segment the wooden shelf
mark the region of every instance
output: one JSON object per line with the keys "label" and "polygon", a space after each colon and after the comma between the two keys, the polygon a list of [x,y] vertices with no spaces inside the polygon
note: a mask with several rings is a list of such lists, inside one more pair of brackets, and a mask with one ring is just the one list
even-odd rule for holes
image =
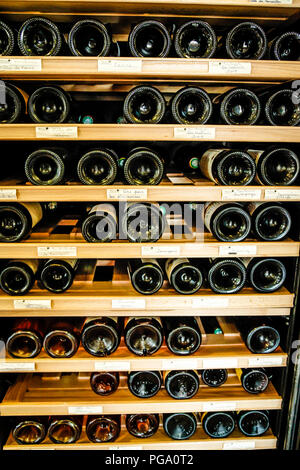
{"label": "wooden shelf", "polygon": [[118,389],[114,394],[107,397],[99,397],[90,389],[89,376],[63,375],[57,380],[37,375],[25,374],[27,375],[19,375],[15,384],[9,388],[0,406],[0,416],[68,415],[81,414],[123,414],[125,409],[127,414],[136,413],[168,413],[177,412],[179,408],[181,412],[201,412],[211,410],[217,411],[228,410],[251,410],[280,409],[282,400],[271,383],[263,394],[256,395],[248,394],[234,378],[229,383],[217,389],[201,385],[199,391],[192,399],[182,400],[176,400],[170,397],[164,389],[160,390],[155,397],[147,399],[140,399],[134,396],[126,389]]}

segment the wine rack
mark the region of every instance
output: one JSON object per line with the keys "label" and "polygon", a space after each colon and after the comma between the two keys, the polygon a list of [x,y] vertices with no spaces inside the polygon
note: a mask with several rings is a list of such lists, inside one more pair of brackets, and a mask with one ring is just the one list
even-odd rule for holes
{"label": "wine rack", "polygon": [[[85,417],[80,439],[74,444],[55,444],[47,438],[38,445],[18,445],[10,434],[3,450],[153,450],[173,450],[272,449],[283,446],[284,425],[279,417],[275,430],[271,429],[262,436],[250,439],[237,430],[227,439],[210,439],[199,424],[195,435],[186,441],[174,441],[165,434],[161,425],[156,434],[148,439],[136,439],[127,432],[123,413],[159,413],[237,410],[275,410],[280,417],[287,411],[290,395],[286,386],[276,387],[270,384],[265,392],[255,396],[244,391],[234,369],[256,367],[281,368],[283,378],[293,371],[289,350],[292,339],[296,337],[295,324],[298,260],[291,276],[296,281],[272,294],[259,293],[248,287],[233,295],[218,295],[203,287],[197,294],[182,296],[165,284],[159,292],[151,296],[143,296],[134,290],[128,278],[119,277],[111,282],[97,282],[90,278],[76,277],[72,288],[60,295],[43,290],[36,284],[27,295],[13,297],[0,292],[0,319],[16,317],[67,318],[97,316],[218,316],[224,335],[205,335],[200,349],[190,357],[179,357],[170,352],[165,343],[154,356],[136,357],[126,348],[123,338],[116,352],[105,358],[92,357],[81,346],[72,358],[53,359],[43,351],[33,359],[0,358],[0,372],[20,373],[0,404],[0,417],[17,416],[58,415],[121,414],[121,432],[115,442],[96,444],[88,440],[85,429]],[[166,93],[190,84],[207,86],[216,91],[241,84],[250,85],[263,85],[295,80],[300,76],[300,63],[266,60],[241,62],[227,59],[136,58],[32,57],[14,56],[0,59],[1,79],[14,83],[55,82],[68,91],[84,91],[94,86],[95,90],[125,92],[137,84],[152,83]],[[130,24],[145,18],[145,14],[158,19],[186,20],[199,17],[216,25],[221,19],[230,23],[247,18],[275,28],[299,15],[300,0],[284,0],[274,3],[251,0],[149,0],[15,0],[0,0],[0,15],[4,20],[21,22],[29,16],[41,15],[59,23],[76,21],[80,14],[113,23],[113,39],[127,40]],[[54,230],[65,225],[63,220],[56,225],[38,225],[27,239],[19,243],[0,243],[0,259],[42,259],[53,258],[106,259],[187,257],[194,258],[242,257],[251,252],[251,257],[299,258],[300,243],[298,234],[279,242],[265,242],[249,239],[234,245],[220,242],[205,232],[200,240],[190,226],[190,238],[179,240],[165,236],[155,243],[130,243],[121,239],[108,243],[88,243],[82,238],[76,217],[65,232]],[[57,186],[34,186],[16,178],[0,181],[0,202],[118,202],[127,197],[134,201],[196,202],[225,201],[290,202],[299,212],[300,186],[218,186],[206,180],[183,174],[168,174],[158,186],[126,186],[119,181],[111,186],[85,186],[75,182]],[[68,142],[173,142],[248,142],[300,144],[299,127],[205,125],[189,126],[170,124],[143,125],[125,124],[18,124],[0,124],[0,141],[49,143],[57,141]],[[205,368],[216,369],[224,367],[229,370],[229,381],[217,389],[201,385],[199,391],[191,400],[173,400],[163,388],[152,398],[145,400],[134,397],[124,385],[127,372],[147,370],[162,371],[188,369],[199,370]],[[285,317],[290,324],[287,345],[268,355],[251,353],[232,325],[231,316],[264,316]],[[111,396],[99,398],[89,388],[89,373],[100,370],[113,371],[123,373],[120,388]]]}

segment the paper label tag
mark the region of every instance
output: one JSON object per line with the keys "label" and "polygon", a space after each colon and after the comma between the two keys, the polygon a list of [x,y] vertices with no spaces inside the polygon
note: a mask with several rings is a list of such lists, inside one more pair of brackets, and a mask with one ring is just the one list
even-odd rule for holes
{"label": "paper label tag", "polygon": [[216,401],[214,402],[208,402],[203,404],[203,411],[232,411],[236,410],[236,403],[234,402],[229,401],[225,402],[220,401]]}
{"label": "paper label tag", "polygon": [[202,366],[203,369],[228,369],[237,368],[238,366],[238,360],[234,358],[226,358],[222,357],[224,358],[213,358],[203,359]]}
{"label": "paper label tag", "polygon": [[252,3],[256,3],[271,4],[292,4],[293,2],[293,0],[249,0],[251,4]]}
{"label": "paper label tag", "polygon": [[115,450],[126,451],[131,450],[135,450],[140,451],[138,450],[143,450],[143,447],[141,446],[132,446],[122,445],[119,445],[115,446],[111,446],[110,445],[109,450],[117,451]]}
{"label": "paper label tag", "polygon": [[38,309],[36,310],[43,309],[51,309],[51,300],[14,300],[14,308],[17,309]]}
{"label": "paper label tag", "polygon": [[168,176],[168,179],[174,184],[182,184],[186,185],[189,184],[193,184],[191,180],[188,178],[184,176]]}
{"label": "paper label tag", "polygon": [[243,74],[250,74],[251,72],[251,64],[250,62],[246,62],[224,61],[217,61],[215,62],[209,62],[209,73],[212,74],[222,74],[226,75]]}
{"label": "paper label tag", "polygon": [[224,442],[223,446],[223,450],[246,450],[255,449],[255,441],[239,440],[235,441],[230,441]]}
{"label": "paper label tag", "polygon": [[178,246],[144,246],[141,248],[141,252],[142,256],[154,256],[158,255],[167,256],[179,256],[180,254],[180,247]]}
{"label": "paper label tag", "polygon": [[3,71],[41,71],[42,69],[42,63],[41,59],[17,58],[19,59],[5,58],[6,59],[2,58],[0,60],[0,70]]}
{"label": "paper label tag", "polygon": [[296,200],[300,201],[300,190],[298,189],[266,189],[265,192],[265,200],[276,200],[280,199],[285,200]]}
{"label": "paper label tag", "polygon": [[261,197],[261,189],[238,189],[234,188],[236,189],[222,189],[222,200],[228,200],[235,201],[239,200],[248,201],[252,200],[256,201],[260,201]]}
{"label": "paper label tag", "polygon": [[113,360],[109,361],[95,361],[95,371],[130,371],[130,361],[116,361]]}
{"label": "paper label tag", "polygon": [[239,246],[235,245],[228,245],[226,246],[220,246],[219,249],[219,256],[239,255],[240,256],[256,255],[257,251],[257,247],[254,245],[243,245]]}
{"label": "paper label tag", "polygon": [[112,188],[114,189],[108,189],[107,192],[107,199],[110,200],[147,200],[147,189],[132,188],[124,189],[116,189]]}
{"label": "paper label tag", "polygon": [[113,299],[112,302],[112,309],[122,309],[126,310],[135,309],[145,309],[146,307],[146,301],[143,299]]}
{"label": "paper label tag", "polygon": [[103,406],[95,405],[91,405],[89,406],[69,406],[68,409],[68,414],[70,415],[74,414],[79,415],[94,414],[103,413]]}
{"label": "paper label tag", "polygon": [[77,138],[78,136],[78,130],[77,126],[72,126],[66,127],[60,126],[57,126],[53,127],[36,127],[36,136],[37,138],[41,138],[46,137],[44,138],[52,137],[56,138],[57,137],[62,137]]}
{"label": "paper label tag", "polygon": [[0,362],[0,371],[34,371],[35,369],[35,363],[33,362],[19,362],[21,363],[15,362]]}
{"label": "paper label tag", "polygon": [[174,368],[179,369],[187,369],[191,370],[199,368],[198,367],[198,360],[196,359],[188,359],[190,358],[183,359],[175,358],[173,359],[163,359],[162,362],[162,369],[165,370],[170,370]]}
{"label": "paper label tag", "polygon": [[215,138],[215,128],[195,127],[178,127],[174,128],[174,137],[179,138],[183,138],[202,139],[211,139]]}
{"label": "paper label tag", "polygon": [[127,60],[117,59],[98,59],[98,72],[116,72],[120,73],[129,72],[142,72],[142,60],[136,59]]}
{"label": "paper label tag", "polygon": [[6,199],[17,200],[17,193],[15,189],[0,189],[0,199]]}
{"label": "paper label tag", "polygon": [[37,247],[38,257],[46,257],[46,258],[55,256],[76,258],[77,256],[77,248],[75,247],[51,247],[47,246],[49,247]]}
{"label": "paper label tag", "polygon": [[216,296],[213,296],[209,297],[201,297],[196,299],[192,299],[192,308],[196,308],[215,307],[228,307],[229,302],[228,298],[225,298]]}
{"label": "paper label tag", "polygon": [[278,357],[274,356],[269,357],[265,354],[260,357],[252,357],[248,359],[248,365],[249,367],[258,366],[272,366],[270,365],[277,366],[281,366],[283,362],[282,357]]}

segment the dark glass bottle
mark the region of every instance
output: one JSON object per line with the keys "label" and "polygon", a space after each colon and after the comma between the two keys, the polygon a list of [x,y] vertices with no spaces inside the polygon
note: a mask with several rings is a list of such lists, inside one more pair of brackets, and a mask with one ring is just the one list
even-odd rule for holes
{"label": "dark glass bottle", "polygon": [[67,290],[72,286],[74,278],[79,261],[76,259],[51,259],[46,261],[41,269],[40,274],[40,280],[42,287],[56,294],[65,292]]}
{"label": "dark glass bottle", "polygon": [[11,260],[7,262],[0,272],[0,288],[6,293],[10,295],[25,295],[32,287],[34,283],[39,264],[37,260]]}
{"label": "dark glass bottle", "polygon": [[43,345],[46,353],[52,357],[57,358],[65,358],[72,357],[77,351],[79,346],[80,340],[80,334],[82,327],[83,319],[72,319],[67,322],[63,320],[52,323],[48,328],[46,334],[44,338]]}
{"label": "dark glass bottle", "polygon": [[0,242],[17,242],[27,237],[31,231],[42,218],[43,216],[43,211],[42,206],[38,203],[2,203],[0,206]]}
{"label": "dark glass bottle", "polygon": [[66,172],[70,158],[69,154],[66,149],[58,148],[41,148],[31,153],[26,159],[25,164],[25,174],[29,182],[36,185],[53,185],[62,184],[65,179]]}
{"label": "dark glass bottle", "polygon": [[162,377],[160,372],[154,371],[139,371],[137,372],[130,372],[128,375],[128,387],[132,394],[140,398],[149,398],[155,396],[161,388],[162,382]]}
{"label": "dark glass bottle", "polygon": [[240,430],[244,435],[251,437],[255,437],[263,435],[269,428],[270,424],[269,419],[269,411],[256,411],[243,411],[237,412],[237,423]]}
{"label": "dark glass bottle", "polygon": [[160,206],[156,203],[136,203],[128,203],[126,207],[120,223],[123,237],[131,242],[155,242],[161,237],[165,229],[166,223],[166,219]]}
{"label": "dark glass bottle", "polygon": [[187,355],[195,353],[199,348],[201,346],[202,338],[201,332],[196,317],[166,317],[162,318],[165,338],[167,346],[172,353],[176,355]]}
{"label": "dark glass bottle", "polygon": [[15,40],[14,33],[11,27],[6,23],[2,21],[0,21],[0,56],[7,56],[12,55],[14,48],[15,44]]}
{"label": "dark glass bottle", "polygon": [[222,385],[226,382],[228,377],[228,373],[226,369],[205,369],[201,371],[201,377],[205,385],[209,386],[210,387],[216,388]]}
{"label": "dark glass bottle", "polygon": [[236,203],[222,203],[214,202],[212,203],[208,203],[205,208],[204,221],[205,226],[217,240],[227,242],[235,242],[242,241],[249,235],[251,227],[251,219],[248,213],[244,208],[242,204]]}
{"label": "dark glass bottle", "polygon": [[125,179],[128,184],[133,185],[158,185],[161,181],[164,175],[165,166],[163,158],[154,150],[144,147],[139,147],[130,151],[130,152],[124,162],[123,169]]}
{"label": "dark glass bottle", "polygon": [[297,101],[295,101],[293,95],[295,92],[294,90],[286,88],[287,89],[282,89],[270,94],[269,95],[266,101],[265,108],[265,112],[266,118],[268,123],[274,126],[298,126],[300,122],[300,103]]}
{"label": "dark glass bottle", "polygon": [[87,352],[92,355],[98,357],[104,357],[113,353],[118,347],[120,343],[121,333],[121,323],[117,317],[97,317],[95,318],[87,318],[84,324],[81,337],[82,345]]}
{"label": "dark glass bottle", "polygon": [[43,123],[47,124],[52,123],[63,123],[67,121],[69,117],[71,109],[71,99],[67,93],[66,94],[62,88],[55,86],[44,86],[35,90],[30,96],[27,104],[28,114],[31,120],[36,123]]}
{"label": "dark glass bottle", "polygon": [[235,426],[235,414],[231,412],[208,412],[202,414],[201,419],[202,427],[206,434],[213,438],[225,438],[229,436],[234,430]]}
{"label": "dark glass bottle", "polygon": [[180,400],[185,399],[189,399],[195,396],[198,392],[200,383],[198,373],[192,370],[186,371],[171,370],[164,373],[164,382],[165,388],[167,392],[172,398]]}
{"label": "dark glass bottle", "polygon": [[111,149],[101,148],[90,150],[82,155],[77,164],[77,172],[79,180],[84,184],[91,185],[109,185],[113,184],[117,176],[118,168],[118,155]]}
{"label": "dark glass bottle", "polygon": [[58,417],[50,417],[49,419],[48,436],[53,443],[60,444],[71,444],[76,442],[80,437],[82,429],[83,416],[60,416]]}
{"label": "dark glass bottle", "polygon": [[300,33],[293,31],[288,31],[278,36],[272,40],[269,46],[270,48],[270,57],[273,59],[283,61],[300,61]]}
{"label": "dark glass bottle", "polygon": [[133,414],[126,416],[126,426],[129,433],[135,437],[140,438],[146,438],[150,437],[156,433],[158,429],[159,425],[159,414]]}
{"label": "dark glass bottle", "polygon": [[176,145],[174,154],[172,158],[175,171],[181,171],[187,173],[193,172],[197,173],[200,165],[200,158],[201,154],[199,150],[198,146],[196,147],[189,145]]}
{"label": "dark glass bottle", "polygon": [[246,345],[251,352],[257,354],[266,354],[274,352],[280,344],[280,335],[278,330],[273,325],[272,320],[268,317],[251,317],[243,318],[242,320],[237,317],[236,316],[235,320],[242,337]]}
{"label": "dark glass bottle", "polygon": [[90,441],[95,443],[110,442],[115,440],[119,436],[120,430],[120,416],[114,415],[109,416],[105,415],[106,416],[88,416],[86,426],[86,432],[87,436]]}
{"label": "dark glass bottle", "polygon": [[185,58],[211,58],[215,53],[217,45],[217,40],[216,35],[212,27],[206,22],[196,19],[194,19],[181,25],[177,30],[174,36],[174,45],[177,56]]}
{"label": "dark glass bottle", "polygon": [[200,266],[197,266],[193,261],[191,262],[186,258],[180,258],[176,259],[167,259],[165,265],[165,270],[170,284],[178,293],[183,294],[192,294],[197,292],[201,287],[203,283],[204,279],[204,274]]}
{"label": "dark glass bottle", "polygon": [[159,90],[153,87],[141,85],[134,88],[129,92],[125,98],[123,105],[123,113],[127,122],[137,124],[157,124],[162,120],[165,114],[166,106],[165,99]]}
{"label": "dark glass bottle", "polygon": [[[155,293],[161,288],[163,284],[164,278],[163,272],[157,260],[153,259],[133,259],[128,262],[128,270],[131,282],[136,291],[142,294],[146,295],[150,295]],[[1,283],[1,276],[0,281]]]}
{"label": "dark glass bottle", "polygon": [[195,413],[174,413],[170,414],[163,414],[163,425],[165,433],[171,438],[175,440],[183,440],[191,438],[195,433],[197,429],[197,419]]}
{"label": "dark glass bottle", "polygon": [[223,259],[215,258],[211,263],[208,274],[208,282],[211,289],[218,294],[233,294],[239,292],[244,286],[246,282],[247,275],[246,274],[247,272],[245,266],[241,260],[237,259]]}
{"label": "dark glass bottle", "polygon": [[[24,115],[26,106],[25,102],[25,98],[19,89],[12,85],[2,81],[0,91],[1,91],[0,114],[0,124],[7,124],[19,122]],[[5,99],[4,103],[3,101],[4,97]]]}
{"label": "dark glass bottle", "polygon": [[258,121],[261,110],[261,105],[258,96],[251,90],[243,88],[236,88],[229,91],[219,98],[221,102],[220,107],[220,116],[222,121],[229,125],[254,125]]}
{"label": "dark glass bottle", "polygon": [[242,385],[246,392],[253,394],[258,394],[263,392],[267,389],[269,382],[269,377],[264,369],[237,369],[237,375],[240,380]]}
{"label": "dark glass bottle", "polygon": [[247,265],[247,274],[251,285],[256,291],[261,292],[268,293],[277,291],[284,283],[286,278],[286,268],[284,264],[281,260],[273,258],[252,258],[254,259],[244,260]]}
{"label": "dark glass bottle", "polygon": [[72,54],[75,56],[85,56],[89,57],[104,56],[108,56],[111,48],[111,36],[106,26],[100,21],[90,18],[86,18],[75,23],[71,29],[68,36],[68,44]]}
{"label": "dark glass bottle", "polygon": [[90,381],[91,389],[98,395],[102,396],[106,396],[110,395],[115,392],[118,388],[119,384],[119,372],[93,372],[90,377]]}
{"label": "dark glass bottle", "polygon": [[9,355],[15,358],[26,359],[36,357],[40,352],[42,348],[43,338],[44,333],[43,328],[39,320],[34,318],[28,319],[22,318],[20,319],[16,319],[8,331],[6,343],[6,349]]}
{"label": "dark glass bottle", "polygon": [[273,203],[252,203],[248,205],[248,210],[251,216],[252,222],[252,230],[255,236],[260,239],[266,241],[276,241],[281,240],[287,237],[292,225],[291,215],[288,210],[279,204]]}
{"label": "dark glass bottle", "polygon": [[226,185],[248,185],[252,183],[255,177],[256,169],[254,160],[249,153],[239,150],[234,150],[223,148],[216,149],[212,148],[205,151],[200,160],[200,168],[202,175],[217,184]]}
{"label": "dark glass bottle", "polygon": [[21,26],[18,33],[18,44],[22,55],[29,56],[54,56],[59,53],[62,45],[62,36],[57,26],[47,18],[39,17],[33,17],[26,20]]}
{"label": "dark glass bottle", "polygon": [[207,123],[211,116],[213,108],[211,99],[207,93],[203,89],[196,87],[185,87],[187,88],[180,89],[173,97],[171,101],[171,110],[173,119],[176,123],[188,125],[192,124],[196,124],[198,125]]}
{"label": "dark glass bottle", "polygon": [[230,59],[243,59],[258,60],[263,58],[267,50],[267,38],[265,33],[261,26],[253,22],[243,22],[233,27],[226,36],[226,51]]}
{"label": "dark glass bottle", "polygon": [[94,206],[89,210],[88,215],[84,219],[82,223],[81,231],[83,236],[87,242],[110,242],[116,238],[117,228],[118,225],[117,220],[117,215],[116,210],[114,206],[110,204],[106,204],[98,204]]}
{"label": "dark glass bottle", "polygon": [[130,351],[139,356],[143,356],[152,355],[160,349],[163,341],[163,330],[160,319],[158,317],[154,318],[136,317],[130,317],[125,319],[124,326],[124,336],[126,345]]}
{"label": "dark glass bottle", "polygon": [[171,38],[168,30],[162,22],[152,19],[148,19],[141,22],[134,26],[129,34],[128,41],[129,48],[132,55],[138,57],[165,57],[169,54],[171,46]]}
{"label": "dark glass bottle", "polygon": [[38,417],[22,417],[18,418],[12,428],[12,435],[14,439],[18,444],[23,445],[28,445],[39,444],[45,439],[47,430],[46,423],[46,419],[43,417]]}

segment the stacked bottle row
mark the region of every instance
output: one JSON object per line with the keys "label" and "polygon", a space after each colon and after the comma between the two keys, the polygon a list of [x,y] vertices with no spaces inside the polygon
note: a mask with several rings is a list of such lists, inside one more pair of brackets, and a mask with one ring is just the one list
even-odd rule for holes
{"label": "stacked bottle row", "polygon": [[25,92],[11,84],[1,82],[1,92],[5,98],[0,108],[0,123],[5,124],[20,122],[49,123],[78,123],[91,124],[95,122],[129,123],[138,124],[176,123],[188,125],[195,124],[199,125],[211,123],[215,124],[244,125],[265,124],[275,126],[297,126],[300,122],[300,105],[297,93],[291,85],[267,87],[256,92],[250,88],[240,87],[231,89],[224,94],[211,96],[204,89],[194,86],[182,88],[167,101],[158,88],[146,85],[138,86],[130,90],[123,102],[118,103],[109,108],[110,102],[96,101],[97,93],[92,93],[95,98],[94,103],[88,105],[91,112],[83,113],[87,105],[77,101],[71,95],[58,86],[49,85],[40,87],[31,92],[29,98]]}
{"label": "stacked bottle row", "polygon": [[113,42],[112,35],[112,26],[91,18],[82,19],[72,25],[56,24],[44,17],[32,17],[20,25],[18,32],[15,32],[15,25],[9,25],[1,20],[0,31],[2,39],[0,51],[0,55],[12,55],[16,50],[15,43],[17,42],[20,54],[28,56],[51,56],[60,54],[64,55],[85,56],[93,57],[98,56],[119,55],[143,57],[165,57],[176,54],[178,57],[193,58],[228,57],[234,59],[252,59],[256,60],[267,58],[278,60],[299,60],[299,52],[300,34],[296,31],[284,30],[279,34],[267,36],[263,28],[256,23],[248,21],[237,24],[233,27],[223,27],[221,32],[216,32],[212,26],[206,22],[196,18],[182,24],[165,24],[154,19],[149,19],[133,25],[129,34],[127,43],[121,42]]}

